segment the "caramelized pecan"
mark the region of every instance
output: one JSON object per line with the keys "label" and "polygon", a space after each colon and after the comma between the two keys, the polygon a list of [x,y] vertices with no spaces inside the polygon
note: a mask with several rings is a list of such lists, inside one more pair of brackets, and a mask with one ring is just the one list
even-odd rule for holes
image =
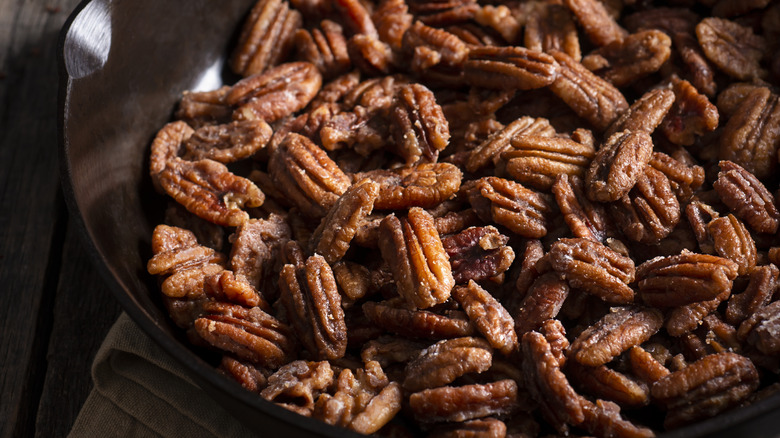
{"label": "caramelized pecan", "polygon": [[491,346],[508,355],[516,349],[518,344],[518,339],[514,329],[514,321],[509,313],[498,300],[472,280],[465,286],[457,286],[452,290],[453,297],[461,306],[480,333],[487,339]]}
{"label": "caramelized pecan", "polygon": [[501,47],[489,46],[470,49],[463,67],[463,72],[466,82],[473,86],[495,89],[517,89],[526,90],[544,87],[553,83],[558,74],[556,59],[546,53],[517,46],[513,47]]}
{"label": "caramelized pecan", "polygon": [[479,216],[485,220],[492,220],[501,225],[522,236],[530,238],[538,238],[546,235],[548,219],[551,212],[551,201],[548,196],[526,188],[520,184],[509,180],[495,177],[486,177],[477,181],[469,196],[469,201]]}
{"label": "caramelized pecan", "polygon": [[323,20],[318,28],[314,28],[310,30],[298,29],[294,34],[299,59],[309,62],[315,65],[324,78],[333,78],[347,72],[352,64],[347,51],[347,41],[339,24],[329,20]]}
{"label": "caramelized pecan", "polygon": [[615,201],[628,194],[636,182],[644,173],[648,163],[652,157],[653,147],[652,137],[645,132],[621,131],[610,136],[598,151],[588,169],[585,180],[588,197],[593,201],[606,202]]}
{"label": "caramelized pecan", "polygon": [[540,190],[549,190],[558,175],[583,176],[588,166],[596,154],[593,145],[560,137],[529,135],[516,136],[511,141],[511,149],[501,154],[500,158],[505,173],[518,182],[529,185]]}
{"label": "caramelized pecan", "polygon": [[715,129],[718,125],[719,115],[716,107],[688,81],[672,77],[672,88],[676,96],[674,104],[661,124],[661,129],[669,140],[675,144],[687,146],[694,144],[697,137]]}
{"label": "caramelized pecan", "polygon": [[759,63],[765,51],[765,42],[763,38],[754,34],[751,29],[729,20],[713,17],[709,17],[702,20],[696,27],[696,34],[703,50],[708,59],[725,73],[740,80],[748,80],[758,78],[766,74],[761,69]]}
{"label": "caramelized pecan", "polygon": [[403,86],[398,90],[397,99],[392,111],[392,119],[394,123],[391,128],[399,154],[410,164],[422,160],[429,162],[435,162],[439,152],[443,150],[448,144],[450,136],[448,124],[446,119],[432,92],[424,86],[419,84],[409,84]]}
{"label": "caramelized pecan", "polygon": [[508,270],[514,259],[514,251],[506,244],[510,238],[499,233],[495,227],[488,226],[486,227],[470,227],[455,235],[442,238],[442,244],[449,257],[453,275],[456,284],[463,284],[472,280],[477,281],[494,278]]}
{"label": "caramelized pecan", "polygon": [[399,209],[413,207],[419,207],[426,208],[434,206],[449,198],[458,191],[463,173],[454,165],[447,163],[422,163],[411,167],[403,167],[393,170],[376,170],[355,174],[354,179],[370,178],[380,184],[380,193],[373,206],[378,209]]}
{"label": "caramelized pecan", "polygon": [[749,275],[750,281],[744,292],[737,294],[732,294],[729,299],[725,314],[726,321],[731,324],[737,325],[749,317],[757,313],[760,309],[769,304],[773,296],[777,289],[780,272],[775,264],[772,264],[751,268]]}
{"label": "caramelized pecan", "polygon": [[260,73],[280,63],[292,48],[294,32],[302,25],[302,16],[296,9],[290,9],[288,2],[283,0],[260,0],[254,6],[244,24],[237,46],[232,55],[230,62],[231,69],[236,73],[245,77]]}
{"label": "caramelized pecan", "polygon": [[298,360],[289,363],[282,367],[268,378],[268,385],[260,394],[264,399],[278,403],[284,407],[305,415],[310,415],[314,408],[315,400],[332,385],[334,378],[334,372],[330,364],[326,361],[314,362]]}
{"label": "caramelized pecan", "polygon": [[774,203],[774,197],[755,176],[739,165],[730,161],[725,160],[719,162],[720,170],[718,177],[713,186],[722,200],[737,217],[743,220],[754,230],[761,233],[775,233],[780,223],[780,215]]}
{"label": "caramelized pecan", "polygon": [[776,301],[761,308],[740,324],[737,335],[740,339],[745,341],[756,348],[761,352],[768,355],[776,355],[780,350],[780,343],[777,338],[778,324],[780,313],[780,301]]}
{"label": "caramelized pecan", "polygon": [[616,119],[605,133],[607,138],[613,134],[622,131],[630,131],[634,132],[641,131],[650,134],[659,126],[670,109],[675,100],[675,94],[672,90],[665,88],[657,88],[646,93],[636,101],[617,119]]}
{"label": "caramelized pecan", "polygon": [[591,201],[585,196],[584,185],[581,177],[562,174],[556,178],[551,190],[555,196],[557,204],[569,228],[575,237],[583,238],[603,242],[611,232],[611,227],[603,205]]}
{"label": "caramelized pecan", "polygon": [[603,46],[616,41],[620,42],[627,36],[627,32],[609,15],[603,3],[597,0],[565,0],[564,3],[573,13],[584,30],[591,42],[597,46]]}
{"label": "caramelized pecan", "polygon": [[495,164],[499,161],[502,153],[512,149],[511,141],[516,137],[527,135],[533,135],[543,137],[552,137],[555,133],[555,131],[547,119],[523,116],[510,123],[498,131],[493,134],[470,152],[465,167],[467,171],[473,173],[489,165],[491,161]]}
{"label": "caramelized pecan", "polygon": [[535,4],[526,23],[524,34],[524,45],[530,49],[548,53],[554,50],[564,52],[576,61],[580,61],[581,53],[579,40],[571,11],[562,4],[543,2]]}
{"label": "caramelized pecan", "polygon": [[556,317],[569,293],[569,287],[565,280],[560,278],[557,273],[551,272],[541,275],[532,283],[519,307],[519,311],[515,315],[515,329],[517,334],[521,335],[529,331],[538,329],[544,322]]}
{"label": "caramelized pecan", "polygon": [[412,310],[401,307],[396,303],[390,302],[378,303],[369,301],[363,304],[362,309],[367,318],[376,325],[388,331],[413,338],[436,339],[442,339],[469,336],[474,333],[474,326],[462,312],[452,312],[444,315],[422,310]]}
{"label": "caramelized pecan", "polygon": [[411,394],[409,398],[409,406],[414,417],[419,421],[425,423],[447,421],[454,421],[461,422],[472,419],[486,417],[492,415],[505,415],[517,408],[517,383],[513,380],[506,379],[486,384],[477,384],[454,387],[447,386],[425,390]]}
{"label": "caramelized pecan", "polygon": [[664,63],[668,60],[671,53],[671,39],[663,32],[656,30],[648,30],[632,34],[621,40],[616,40],[588,54],[581,62],[592,71],[617,87],[624,87],[659,70]]}
{"label": "caramelized pecan", "polygon": [[438,342],[420,352],[419,356],[409,362],[406,368],[403,384],[404,389],[410,392],[416,392],[424,389],[440,387],[448,384],[468,373],[480,373],[489,369],[492,363],[492,350],[486,341],[478,338],[465,337],[445,340]]}

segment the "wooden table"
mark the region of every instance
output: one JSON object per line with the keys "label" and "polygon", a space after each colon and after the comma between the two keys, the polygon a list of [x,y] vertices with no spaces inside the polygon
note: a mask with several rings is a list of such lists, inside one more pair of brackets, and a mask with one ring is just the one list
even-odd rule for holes
{"label": "wooden table", "polygon": [[120,312],[120,307],[95,270],[82,245],[82,237],[73,225],[60,190],[58,166],[57,113],[57,45],[60,28],[79,0],[0,0],[0,325],[0,437],[59,437],[67,434],[92,386],[90,372],[91,362],[106,333]]}

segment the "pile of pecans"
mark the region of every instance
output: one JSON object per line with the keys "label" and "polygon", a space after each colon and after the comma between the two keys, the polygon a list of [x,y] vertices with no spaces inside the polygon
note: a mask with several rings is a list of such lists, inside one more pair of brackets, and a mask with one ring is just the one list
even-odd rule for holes
{"label": "pile of pecans", "polygon": [[582,435],[644,437],[697,422],[777,392],[780,363],[780,244],[776,200],[780,113],[775,85],[780,76],[780,4],[763,0],[541,0],[479,3],[475,0],[260,0],[250,12],[229,65],[241,79],[214,91],[184,93],[173,121],[162,128],[152,143],[150,173],[156,189],[174,199],[153,235],[148,272],[159,277],[166,310],[194,343],[223,353],[219,369],[262,397],[303,415],[360,432],[385,436],[513,437]]}

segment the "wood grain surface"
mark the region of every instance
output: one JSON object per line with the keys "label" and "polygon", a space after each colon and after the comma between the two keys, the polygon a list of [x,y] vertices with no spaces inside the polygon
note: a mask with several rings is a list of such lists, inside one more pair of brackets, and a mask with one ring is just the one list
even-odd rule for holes
{"label": "wood grain surface", "polygon": [[0,327],[0,437],[58,437],[66,435],[91,387],[90,366],[99,345],[121,309],[96,272],[83,248],[81,237],[71,223],[60,189],[58,172],[57,107],[58,84],[57,46],[60,29],[79,0],[0,0]]}

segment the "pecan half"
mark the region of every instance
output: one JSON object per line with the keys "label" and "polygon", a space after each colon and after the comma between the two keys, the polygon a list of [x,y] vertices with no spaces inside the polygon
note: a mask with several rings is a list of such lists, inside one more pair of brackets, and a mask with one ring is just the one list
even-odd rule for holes
{"label": "pecan half", "polygon": [[288,2],[283,0],[261,0],[256,3],[244,24],[238,44],[233,53],[230,62],[231,69],[236,73],[245,77],[260,73],[280,63],[286,56],[292,47],[294,33],[302,24],[301,13],[294,9],[290,9]]}
{"label": "pecan half", "polygon": [[326,361],[314,362],[297,360],[287,364],[268,377],[268,385],[260,394],[264,399],[278,403],[284,407],[305,415],[311,415],[314,408],[315,400],[332,385],[334,378],[334,372],[330,364]]}
{"label": "pecan half", "polygon": [[597,46],[603,46],[616,41],[621,41],[627,36],[627,32],[609,15],[603,3],[597,0],[565,0],[564,3],[572,12],[592,43]]}
{"label": "pecan half", "polygon": [[410,10],[420,21],[430,26],[437,27],[442,27],[447,25],[464,21],[471,19],[479,8],[476,0],[453,0],[443,1],[431,0],[415,0],[410,2]]}
{"label": "pecan half", "polygon": [[716,297],[712,299],[685,304],[674,308],[670,310],[667,316],[665,327],[670,336],[679,337],[689,333],[696,329],[701,323],[703,319],[715,311],[722,302],[729,297],[730,291],[726,290]]}
{"label": "pecan half", "polygon": [[402,43],[403,51],[411,57],[410,65],[412,72],[423,73],[433,67],[438,66],[446,68],[460,67],[465,61],[468,55],[468,49],[465,43],[454,35],[446,31],[425,25],[420,21],[416,21],[403,35]]}
{"label": "pecan half", "polygon": [[330,267],[322,256],[316,255],[308,258],[303,266],[297,267],[290,264],[284,266],[280,274],[280,299],[289,321],[298,337],[313,356],[324,359],[336,359],[344,356],[347,345],[347,329],[341,304],[341,299],[334,276]]}
{"label": "pecan half", "polygon": [[432,431],[429,437],[434,438],[504,438],[507,434],[507,427],[504,422],[495,418],[489,417],[478,419],[470,420],[460,423],[456,423],[438,427]]}
{"label": "pecan half", "polygon": [[651,391],[653,398],[664,406],[668,411],[664,425],[670,429],[704,418],[713,416],[739,403],[758,386],[758,373],[749,359],[734,353],[725,352],[706,356],[684,368],[662,378],[653,384]]}
{"label": "pecan half", "polygon": [[581,53],[579,39],[571,11],[565,5],[545,2],[535,4],[526,23],[524,33],[524,45],[530,49],[548,53],[554,50],[564,52],[578,62],[581,58]]}
{"label": "pecan half", "polygon": [[531,238],[538,238],[547,234],[548,218],[552,211],[551,207],[552,201],[549,196],[526,188],[520,184],[506,179],[494,177],[486,177],[477,181],[473,189],[469,194],[469,201],[480,217],[484,220],[492,220],[499,224],[524,237]]}
{"label": "pecan half", "polygon": [[656,309],[632,306],[628,307],[611,308],[609,313],[584,331],[571,345],[569,352],[569,357],[584,365],[594,367],[606,364],[623,352],[646,341],[660,329],[663,323],[663,314]]}
{"label": "pecan half", "polygon": [[298,59],[309,62],[315,65],[325,79],[333,78],[347,72],[352,64],[347,51],[347,41],[339,24],[330,20],[323,20],[318,27],[310,30],[299,29],[293,34],[298,53]]}
{"label": "pecan half", "polygon": [[650,400],[649,387],[640,381],[636,381],[623,373],[614,370],[604,365],[589,367],[581,365],[576,362],[570,362],[566,369],[575,385],[585,392],[601,399],[606,399],[614,402],[622,406],[635,408],[647,405]]}
{"label": "pecan half", "polygon": [[558,273],[550,272],[541,275],[532,283],[522,302],[519,307],[519,311],[515,315],[515,329],[518,335],[522,336],[526,332],[537,329],[546,321],[555,318],[560,310],[569,293],[569,288],[567,282],[559,277]]}
{"label": "pecan half", "polygon": [[780,270],[773,264],[759,266],[751,270],[749,274],[750,281],[744,292],[737,294],[732,294],[728,302],[725,314],[725,318],[727,322],[733,325],[737,325],[749,317],[757,313],[760,309],[769,304],[778,286],[778,276],[780,276]]}
{"label": "pecan half", "polygon": [[563,174],[557,177],[552,189],[558,206],[569,228],[576,237],[602,242],[611,234],[611,226],[603,205],[591,201],[586,197],[582,178]]}
{"label": "pecan half", "polygon": [[323,217],[351,185],[351,180],[322,149],[317,146],[308,138],[294,133],[289,133],[285,139],[273,153],[269,162],[269,172],[280,191],[307,216],[316,217]]}
{"label": "pecan half", "polygon": [[729,160],[741,166],[760,179],[767,179],[773,176],[777,165],[777,150],[780,145],[780,98],[766,87],[758,87],[749,92],[726,124],[720,138],[720,149],[719,158],[723,160]]}
{"label": "pecan half", "polygon": [[[235,274],[244,276],[251,285],[259,290],[271,292],[275,286],[271,281],[278,273],[280,266],[278,260],[281,255],[283,247],[291,238],[291,229],[281,216],[272,213],[267,219],[251,219],[238,227],[231,239],[233,245],[230,254],[230,265]],[[274,298],[273,294],[268,298]]]}
{"label": "pecan half", "polygon": [[203,304],[204,315],[194,321],[194,328],[197,334],[209,344],[219,349],[231,352],[241,359],[246,360],[264,367],[276,368],[289,362],[294,357],[294,344],[289,328],[275,318],[256,307],[249,309],[236,305],[214,302],[208,302]]}
{"label": "pecan half", "polygon": [[756,348],[761,352],[768,355],[776,355],[780,350],[780,343],[777,338],[776,334],[778,329],[780,318],[780,301],[776,301],[761,308],[741,323],[737,332],[738,337]]}
{"label": "pecan half", "polygon": [[[557,79],[549,86],[551,91],[560,98],[579,116],[586,120],[599,131],[603,131],[628,108],[628,103],[620,91],[608,82],[592,73],[581,64],[562,52],[554,51],[550,53],[559,64],[559,73]],[[593,3],[599,3],[594,0]]]}
{"label": "pecan half", "polygon": [[453,421],[462,422],[467,420],[495,415],[505,415],[517,408],[517,383],[513,380],[506,379],[486,384],[477,384],[454,387],[449,386],[423,390],[409,395],[409,406],[414,417],[419,421],[425,423],[447,421]]}
{"label": "pecan half", "polygon": [[353,185],[342,194],[319,225],[310,238],[310,244],[311,252],[322,255],[328,263],[333,263],[341,259],[347,252],[361,222],[371,213],[375,201],[379,193],[379,184],[369,180],[363,180]]}
{"label": "pecan half", "polygon": [[489,369],[492,363],[492,350],[486,341],[478,338],[465,337],[440,341],[421,351],[418,357],[407,364],[403,384],[404,389],[410,392],[415,392],[430,388],[440,387],[448,384],[468,373],[480,373]]}
{"label": "pecan half", "polygon": [[650,134],[659,126],[672,106],[675,100],[675,94],[672,90],[665,88],[658,88],[647,92],[637,100],[618,118],[612,123],[605,133],[605,137],[609,137],[615,133],[622,131],[630,131],[634,132],[641,131]]}
{"label": "pecan half", "polygon": [[507,244],[509,238],[499,233],[495,227],[489,226],[485,227],[470,227],[455,235],[442,238],[442,244],[449,257],[453,275],[456,284],[463,284],[472,280],[479,281],[494,278],[502,274],[509,269],[514,259],[514,251]]}
{"label": "pecan half", "polygon": [[472,280],[465,286],[457,286],[452,290],[453,297],[460,305],[478,330],[488,341],[492,347],[507,355],[517,349],[518,339],[514,328],[515,324],[513,318],[498,300]]}
{"label": "pecan half", "polygon": [[511,149],[501,154],[500,159],[503,165],[503,172],[518,182],[529,185],[540,190],[549,190],[558,175],[583,176],[587,168],[596,154],[593,145],[560,137],[529,135],[522,135],[511,139]]}
{"label": "pecan half", "polygon": [[730,161],[725,160],[719,162],[720,170],[718,177],[713,186],[722,200],[737,217],[743,220],[754,230],[761,233],[775,233],[780,225],[780,213],[775,205],[773,196],[759,180],[751,173],[739,165]]}
{"label": "pecan half", "polygon": [[218,367],[218,371],[234,379],[243,387],[252,392],[258,393],[266,386],[267,378],[263,371],[250,363],[241,361],[226,355],[224,355]]}
{"label": "pecan half", "polygon": [[450,135],[448,123],[432,92],[426,87],[420,84],[409,84],[401,87],[398,91],[396,103],[391,111],[393,123],[390,130],[394,137],[399,154],[406,160],[407,164],[411,164],[422,159],[427,162],[435,162],[439,152],[448,146]]}
{"label": "pecan half", "polygon": [[378,303],[369,301],[362,304],[362,309],[367,318],[376,325],[393,333],[414,338],[433,339],[444,339],[474,335],[474,326],[462,312],[452,312],[443,315],[423,310],[412,310],[401,307],[396,303],[390,302]]}
{"label": "pecan half", "polygon": [[763,38],[754,34],[750,27],[744,27],[737,23],[729,20],[713,17],[709,17],[702,20],[696,27],[696,34],[704,53],[710,61],[727,74],[741,80],[749,80],[764,76],[766,72],[761,69],[759,63],[765,51],[765,42]]}
{"label": "pecan half", "polygon": [[526,90],[544,87],[553,83],[558,74],[556,59],[546,53],[517,46],[513,47],[501,47],[489,46],[470,49],[463,67],[463,72],[466,82],[473,86],[495,89],[517,89]]}
{"label": "pecan half", "polygon": [[412,207],[430,208],[437,205],[457,192],[460,187],[462,173],[458,167],[448,163],[422,163],[411,167],[403,167],[393,170],[377,170],[359,173],[354,175],[355,180],[370,178],[380,184],[380,193],[373,206],[378,209],[400,209]]}
{"label": "pecan half", "polygon": [[402,42],[403,36],[406,31],[411,25],[414,18],[408,11],[408,6],[404,0],[385,0],[379,3],[372,16],[373,21],[376,26],[378,34],[381,40],[390,45],[393,50],[400,51],[402,47]]}
{"label": "pecan half", "polygon": [[455,283],[453,278],[450,264],[431,216],[419,207],[413,207],[405,219],[399,219],[394,215],[389,215],[381,222],[379,230],[379,246],[383,257],[388,263],[395,279],[399,294],[405,298],[409,304],[419,308],[427,308],[447,300]]}
{"label": "pecan half", "polygon": [[649,305],[660,307],[673,307],[700,301],[712,300],[731,288],[732,281],[737,277],[738,266],[730,260],[715,256],[694,253],[684,250],[681,254],[667,257],[657,257],[638,266],[636,272],[638,290],[644,302]]}
{"label": "pecan half", "polygon": [[260,119],[270,123],[284,118],[305,107],[318,92],[322,84],[322,77],[315,65],[307,62],[290,62],[270,69],[262,73],[247,77],[233,85],[225,100],[230,105],[235,107],[233,118],[239,120],[251,120]]}
{"label": "pecan half", "polygon": [[198,92],[186,91],[183,93],[177,109],[174,115],[176,119],[185,121],[189,125],[193,127],[197,127],[209,125],[217,123],[226,123],[230,121],[232,113],[232,108],[224,101],[230,90],[230,86],[225,85],[215,90]]}
{"label": "pecan half", "polygon": [[631,259],[598,242],[580,238],[560,239],[550,247],[549,258],[552,268],[564,275],[570,286],[581,289],[607,302],[617,304],[633,302],[634,291],[627,285],[633,281],[635,268],[634,263]]}
{"label": "pecan half", "polygon": [[659,152],[654,152],[649,165],[661,172],[668,178],[672,188],[677,196],[680,203],[685,203],[690,201],[693,196],[694,191],[700,188],[704,182],[705,176],[704,168],[694,164],[688,164],[663,153]]}
{"label": "pecan half", "polygon": [[621,131],[610,136],[598,151],[588,169],[585,180],[588,197],[593,201],[608,202],[615,201],[626,195],[644,173],[646,167],[652,157],[653,147],[652,138],[646,132]]}
{"label": "pecan half", "polygon": [[664,63],[669,59],[671,52],[671,39],[663,32],[656,30],[648,30],[632,34],[621,40],[614,41],[595,50],[582,59],[582,64],[617,87],[624,87],[638,80],[659,70]]}
{"label": "pecan half", "polygon": [[510,123],[498,131],[493,134],[470,152],[465,167],[467,171],[473,173],[489,165],[491,161],[495,164],[499,161],[502,153],[512,149],[511,140],[516,137],[526,135],[534,135],[544,137],[551,137],[555,134],[555,130],[546,119],[523,116]]}

